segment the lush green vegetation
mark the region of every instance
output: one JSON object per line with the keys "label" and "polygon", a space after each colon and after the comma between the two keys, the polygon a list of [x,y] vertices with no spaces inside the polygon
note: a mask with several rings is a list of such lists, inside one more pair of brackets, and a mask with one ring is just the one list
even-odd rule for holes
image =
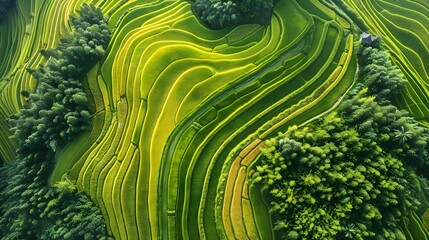
{"label": "lush green vegetation", "polygon": [[9,13],[10,9],[14,6],[15,2],[15,0],[1,0],[0,3],[0,23],[4,17]]}
{"label": "lush green vegetation", "polygon": [[[256,166],[265,161],[261,149],[267,146],[267,141],[294,124],[305,149],[315,151],[325,146],[321,142],[331,142],[330,154],[362,156],[367,163],[353,159],[342,161],[331,159],[331,168],[315,173],[317,164],[304,167],[294,162],[287,168],[311,169],[324,185],[335,184],[347,190],[351,181],[360,182],[350,193],[322,192],[338,206],[338,215],[324,213],[339,220],[319,232],[336,232],[339,237],[380,234],[424,240],[427,233],[424,228],[427,184],[422,176],[427,175],[426,146],[426,130],[415,123],[414,118],[425,124],[427,96],[424,77],[416,83],[412,78],[424,73],[422,66],[427,50],[427,2],[408,0],[393,3],[384,0],[334,1],[261,0],[235,1],[200,0],[132,1],[83,0],[79,1],[18,0],[0,26],[0,84],[0,160],[3,165],[1,188],[5,189],[5,219],[0,227],[14,230],[4,234],[23,235],[22,228],[31,229],[31,238],[101,238],[111,236],[117,239],[186,239],[190,238],[271,239],[278,237],[273,230],[281,214],[270,210],[270,188],[254,181]],[[103,39],[106,22],[92,26],[70,17],[85,3],[92,3],[110,16],[107,25],[114,31],[108,45],[106,39],[96,42],[86,37]],[[359,49],[356,45],[362,30],[380,35],[393,56],[376,49]],[[318,195],[304,184],[294,197],[307,199],[294,210],[312,209],[310,194]],[[15,113],[13,133],[30,139],[12,138],[8,118]],[[335,174],[337,178],[332,183],[319,177]],[[382,205],[371,196],[390,201],[388,206]],[[409,54],[413,45],[418,46],[418,55]],[[347,199],[357,207],[347,212]],[[384,161],[375,164],[371,151]],[[316,131],[329,132],[330,136],[323,135],[311,136]],[[366,171],[349,171],[365,164]],[[412,45],[406,29],[413,29]],[[99,12],[89,18],[101,19]],[[298,177],[299,172],[282,177]],[[314,228],[306,234],[314,234],[319,230]],[[38,149],[45,154],[29,152]],[[387,217],[398,217],[389,223]],[[377,186],[368,190],[368,183]],[[407,83],[396,66],[404,73]],[[417,195],[410,200],[410,193]]]}
{"label": "lush green vegetation", "polygon": [[45,55],[49,59],[45,66],[28,70],[38,82],[36,92],[31,94],[23,92],[24,97],[28,97],[26,106],[16,115],[11,118],[12,131],[19,144],[18,152],[21,156],[47,148],[54,152],[66,142],[72,140],[75,134],[89,130],[91,117],[88,102],[82,81],[86,73],[93,67],[103,54],[110,37],[109,31],[101,11],[85,5],[81,11],[80,18],[72,17],[72,21],[75,31],[71,37],[61,38],[61,42],[55,50],[44,51]]}
{"label": "lush green vegetation", "polygon": [[429,80],[429,69],[426,63],[429,58],[429,43],[428,39],[429,13],[427,5],[421,3],[417,1],[407,0],[396,3],[383,0],[369,1],[365,0],[361,1],[351,1],[347,0],[338,5],[345,10],[353,12],[360,22],[364,22],[367,27],[362,30],[369,30],[373,33],[379,35],[383,38],[384,47],[390,51],[394,62],[402,71],[408,81],[406,88],[400,95],[395,96],[394,104],[402,109],[407,109],[418,120],[427,126],[428,108],[428,90],[427,83]]}
{"label": "lush green vegetation", "polygon": [[211,28],[216,29],[220,29],[232,25],[251,23],[269,24],[274,5],[278,1],[270,0],[245,0],[247,1],[233,0],[224,1],[220,0],[194,0],[192,3],[195,12],[201,20]]}
{"label": "lush green vegetation", "polygon": [[55,165],[54,153],[81,132],[89,130],[91,117],[88,102],[82,82],[87,71],[91,69],[102,56],[110,38],[110,32],[106,24],[106,20],[100,10],[91,5],[84,5],[80,11],[78,17],[72,17],[74,31],[67,37],[63,38],[57,48],[46,52],[49,59],[45,66],[34,69],[28,69],[39,82],[35,93],[22,92],[27,101],[22,110],[11,118],[12,131],[18,143],[17,156],[15,160],[2,166],[0,170],[0,175],[3,180],[0,185],[0,212],[2,216],[0,220],[1,236],[5,239],[74,239],[78,238],[95,239],[103,239],[108,237],[104,221],[98,208],[86,195],[78,191],[76,187],[66,179],[55,184],[53,188],[48,186],[48,181]]}
{"label": "lush green vegetation", "polygon": [[[348,96],[348,99],[339,105],[338,109],[310,125],[299,128],[295,126],[290,127],[287,132],[267,141],[262,151],[263,155],[262,164],[256,167],[257,172],[253,176],[256,182],[262,182],[268,186],[271,205],[275,220],[275,229],[279,231],[279,236],[288,239],[329,239],[333,238],[366,239],[405,239],[406,233],[399,225],[399,220],[408,216],[411,211],[423,212],[428,207],[429,187],[427,168],[429,162],[427,145],[428,137],[427,131],[416,123],[405,110],[399,110],[387,99],[404,89],[405,81],[400,70],[392,64],[387,53],[376,48],[365,47],[360,57],[362,69],[360,73],[361,81]],[[425,174],[426,179],[415,172]],[[417,232],[426,235],[425,231]]]}

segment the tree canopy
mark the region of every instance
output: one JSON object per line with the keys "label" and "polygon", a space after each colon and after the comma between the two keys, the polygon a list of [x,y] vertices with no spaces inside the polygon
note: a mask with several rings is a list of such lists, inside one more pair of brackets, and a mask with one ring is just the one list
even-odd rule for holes
{"label": "tree canopy", "polygon": [[274,5],[276,1],[272,0],[251,0],[247,1],[233,0],[224,1],[220,0],[196,0],[191,3],[195,12],[202,21],[211,28],[218,29],[226,27],[230,25],[237,24],[253,23],[266,24],[270,21]]}
{"label": "tree canopy", "polygon": [[428,207],[429,185],[427,169],[428,163],[428,131],[417,124],[407,111],[396,108],[389,100],[393,94],[398,94],[405,85],[403,74],[389,59],[388,53],[373,47],[364,47],[361,62],[360,82],[340,105],[338,109],[317,121],[302,127],[292,126],[284,133],[275,138],[266,141],[266,145],[262,150],[263,157],[253,176],[255,182],[262,182],[269,190],[268,196],[275,221],[275,228],[282,238],[291,239],[406,239],[399,220],[405,218],[415,211],[422,213]]}
{"label": "tree canopy", "polygon": [[0,213],[2,217],[0,221],[0,235],[5,239],[105,239],[109,238],[101,212],[88,196],[81,192],[68,180],[57,183],[53,188],[49,187],[48,180],[53,170],[55,164],[54,159],[55,151],[78,134],[91,128],[91,116],[83,82],[87,73],[103,55],[110,38],[110,32],[106,24],[107,20],[99,9],[92,5],[84,4],[81,9],[78,16],[72,16],[74,31],[67,37],[62,38],[56,49],[44,51],[44,55],[49,57],[47,63],[37,69],[27,69],[36,79],[38,83],[35,93],[27,94],[29,103],[17,114],[11,118],[13,136],[19,144],[15,161],[3,165],[0,169]]}

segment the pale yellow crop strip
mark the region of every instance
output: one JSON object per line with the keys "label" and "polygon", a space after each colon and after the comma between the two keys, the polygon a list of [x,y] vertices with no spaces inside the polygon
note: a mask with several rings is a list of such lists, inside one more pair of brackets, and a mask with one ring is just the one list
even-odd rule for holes
{"label": "pale yellow crop strip", "polygon": [[231,209],[227,210],[231,212],[231,220],[234,232],[235,239],[247,239],[246,229],[243,216],[242,207],[241,201],[242,199],[241,195],[243,190],[245,178],[246,178],[246,167],[240,166],[239,170],[235,179],[234,189],[232,193],[231,204]]}
{"label": "pale yellow crop strip", "polygon": [[[229,176],[231,176],[230,174]],[[225,197],[225,199],[226,199],[226,198]],[[224,205],[224,207],[225,207],[225,206]],[[224,219],[225,219],[225,218],[224,217]]]}
{"label": "pale yellow crop strip", "polygon": [[127,189],[121,194],[122,208],[123,213],[124,211],[124,217],[125,225],[127,228],[127,234],[129,239],[141,239],[145,236],[140,236],[138,231],[139,227],[137,224],[136,207],[137,200],[136,197],[137,193],[136,192],[136,188],[138,176],[138,168],[140,159],[139,158],[139,151],[140,150],[136,149],[132,157],[131,164],[124,178],[123,186]]}
{"label": "pale yellow crop strip", "polygon": [[[249,197],[249,188],[251,181],[248,167],[253,163],[260,153],[260,150],[265,144],[258,139],[255,140],[244,149],[250,148],[252,149],[250,153],[242,160],[241,164],[246,167],[246,173],[249,173],[246,175],[245,184],[243,190],[242,196],[243,212],[243,218],[245,222],[246,228],[247,233],[248,231],[248,235],[252,240],[252,236],[258,236],[258,229],[257,229],[254,215],[252,209],[251,201]],[[248,203],[247,205],[244,203]]]}
{"label": "pale yellow crop strip", "polygon": [[[349,46],[354,46],[353,45],[353,41],[351,36],[350,35],[349,39],[348,43],[349,41]],[[348,65],[348,61],[351,59],[349,57],[344,64],[347,65]],[[352,47],[348,50],[351,51],[352,49]],[[350,51],[350,54],[348,55],[352,55]],[[251,162],[247,163],[250,164],[250,163]],[[258,150],[257,148],[256,150]]]}
{"label": "pale yellow crop strip", "polygon": [[240,165],[241,157],[237,157],[237,158],[232,164],[229,171],[227,183],[225,186],[223,196],[224,203],[222,207],[222,213],[223,227],[227,238],[230,239],[235,239],[233,228],[233,222],[231,218],[231,214],[230,210],[231,206],[231,202],[230,200],[232,199],[231,195],[233,195],[234,187],[235,180],[237,175],[240,168]]}
{"label": "pale yellow crop strip", "polygon": [[[251,204],[249,199],[244,199],[243,197],[242,201],[242,205],[243,217],[247,234],[248,238],[253,240],[256,239],[260,239],[257,227],[254,218],[254,214],[253,216],[254,211]],[[246,189],[249,186],[245,186]]]}
{"label": "pale yellow crop strip", "polygon": [[117,162],[117,157],[113,155],[110,162],[103,168],[99,176],[99,181],[98,186],[102,186],[101,191],[104,206],[108,216],[107,220],[110,221],[109,228],[112,232],[114,236],[121,236],[122,232],[120,226],[122,220],[121,216],[115,214],[113,203],[113,196],[112,191],[111,184],[108,180],[110,175],[114,174],[118,171],[119,165],[115,163]]}
{"label": "pale yellow crop strip", "polygon": [[[184,204],[182,216],[182,230],[183,238],[189,238],[188,231],[188,221],[185,219],[188,214],[189,203],[190,193],[190,185],[192,178],[192,173],[194,170],[197,159],[198,160],[202,150],[205,146],[204,143],[210,141],[221,127],[231,120],[227,118],[228,119],[224,119],[215,127],[213,129],[201,142],[202,144],[199,145],[195,151],[191,160],[185,179],[186,185],[185,183],[184,198]],[[205,236],[204,229],[200,229],[200,236]],[[199,226],[201,226],[201,215],[199,218]],[[211,168],[209,166],[209,170],[206,175],[210,172]],[[239,110],[235,111],[230,114],[232,115]],[[214,154],[213,158],[214,157],[218,154]],[[199,205],[202,206],[204,205]]]}
{"label": "pale yellow crop strip", "polygon": [[[109,181],[113,182],[112,187],[112,191],[111,195],[112,199],[112,206],[114,210],[116,217],[118,221],[118,227],[120,230],[120,235],[122,239],[129,239],[127,232],[129,231],[125,223],[125,218],[131,216],[124,216],[123,205],[131,203],[122,202],[122,196],[127,195],[127,191],[123,194],[123,183],[126,172],[128,171],[131,164],[132,158],[136,148],[136,147],[132,145],[127,147],[127,151],[126,156],[123,161],[117,159],[116,165],[120,166],[119,167],[116,173],[112,173],[111,177],[107,176],[105,181]],[[134,232],[133,235],[137,235]]]}

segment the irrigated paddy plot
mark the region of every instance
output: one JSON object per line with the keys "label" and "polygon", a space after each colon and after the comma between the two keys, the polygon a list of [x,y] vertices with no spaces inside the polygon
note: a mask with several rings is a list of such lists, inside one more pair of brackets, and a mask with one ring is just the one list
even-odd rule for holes
{"label": "irrigated paddy plot", "polygon": [[[357,80],[357,43],[359,34],[353,32],[356,26],[325,1],[280,0],[275,6],[269,25],[252,24],[236,25],[217,30],[208,29],[193,13],[191,3],[173,0],[161,1],[57,1],[37,0],[29,2],[18,0],[16,7],[0,25],[0,74],[0,160],[13,161],[17,145],[10,137],[8,118],[27,103],[21,91],[34,91],[38,84],[26,70],[47,62],[46,49],[54,48],[63,34],[70,30],[69,14],[74,13],[83,2],[93,3],[110,16],[108,24],[112,31],[112,37],[104,57],[85,77],[92,111],[92,130],[81,134],[55,154],[56,165],[50,180],[51,185],[67,178],[93,200],[102,211],[110,234],[117,239],[274,239],[275,235],[264,187],[253,182],[255,167],[259,160],[264,142],[293,125],[302,125],[320,118],[335,109]],[[429,80],[429,11],[423,4],[409,0],[398,1],[344,1],[361,16],[372,32],[382,36],[394,59],[409,81],[406,90],[395,100],[395,104],[410,111],[419,120],[426,122],[429,116],[428,84]],[[417,226],[421,222],[412,223],[403,223]]]}

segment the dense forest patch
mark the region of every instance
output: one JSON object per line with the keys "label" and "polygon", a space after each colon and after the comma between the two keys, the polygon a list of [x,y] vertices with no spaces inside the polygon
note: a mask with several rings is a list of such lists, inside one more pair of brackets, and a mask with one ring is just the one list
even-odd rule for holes
{"label": "dense forest patch", "polygon": [[[381,237],[389,239],[405,239],[405,230],[400,228],[400,219],[405,218],[413,211],[423,213],[428,207],[429,182],[427,178],[428,154],[428,131],[417,124],[405,110],[399,110],[387,99],[403,90],[405,86],[404,76],[398,68],[392,64],[387,53],[376,48],[364,47],[360,56],[361,68],[360,76],[361,81],[340,105],[337,110],[315,122],[303,127],[292,126],[284,133],[268,141],[262,151],[263,155],[262,164],[256,167],[257,172],[253,176],[256,182],[260,181],[268,186],[272,211],[275,219],[275,229],[279,231],[279,237],[290,239],[313,238],[324,238],[377,239]],[[425,175],[420,177],[416,172]]]}
{"label": "dense forest patch", "polygon": [[244,1],[230,0],[226,1],[218,0],[195,0],[192,2],[194,11],[207,26],[214,29],[224,28],[231,25],[255,23],[267,25],[269,23],[274,6],[277,1],[273,0],[250,0]]}
{"label": "dense forest patch", "polygon": [[105,224],[100,211],[92,201],[84,194],[80,192],[67,178],[51,187],[47,184],[55,164],[54,154],[79,133],[90,129],[91,118],[88,102],[82,82],[87,71],[91,69],[102,56],[110,38],[110,32],[106,24],[106,19],[100,10],[91,5],[83,5],[77,17],[73,16],[72,20],[74,31],[67,37],[63,38],[57,48],[46,52],[49,59],[45,66],[35,69],[28,69],[38,81],[38,86],[35,93],[22,92],[27,99],[27,103],[21,111],[11,118],[12,130],[14,137],[18,142],[17,156],[15,160],[4,164],[0,170],[0,174],[3,180],[0,185],[0,210],[2,217],[0,221],[1,236],[6,239],[74,239],[78,238],[95,239],[103,239],[108,238]]}

